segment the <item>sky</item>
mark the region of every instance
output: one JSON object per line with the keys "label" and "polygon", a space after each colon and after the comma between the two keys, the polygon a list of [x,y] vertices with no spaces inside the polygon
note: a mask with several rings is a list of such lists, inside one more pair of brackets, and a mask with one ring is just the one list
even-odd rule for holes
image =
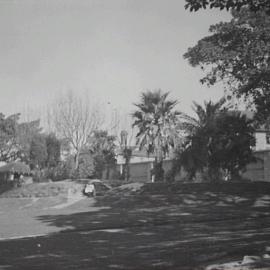
{"label": "sky", "polygon": [[159,89],[171,92],[170,97],[179,100],[178,108],[187,113],[191,113],[191,105],[193,100],[200,103],[208,99],[216,100],[222,96],[223,90],[221,85],[211,88],[200,85],[199,80],[202,75],[201,71],[190,66],[187,61],[183,59],[183,54],[201,38],[207,35],[209,26],[220,21],[228,21],[231,17],[229,13],[216,10],[210,10],[191,13],[184,9],[185,0],[59,0],[0,0],[0,107],[0,111],[8,115],[17,112],[40,112],[61,94],[71,90],[77,94],[84,96],[86,92],[92,99],[99,100],[106,107],[123,112],[129,112],[135,109],[133,103],[139,100],[141,91]]}

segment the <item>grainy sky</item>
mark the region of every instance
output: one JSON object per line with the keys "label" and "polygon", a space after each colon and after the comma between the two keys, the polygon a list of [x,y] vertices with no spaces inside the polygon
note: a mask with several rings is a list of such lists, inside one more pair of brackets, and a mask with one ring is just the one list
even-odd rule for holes
{"label": "grainy sky", "polygon": [[170,91],[173,98],[180,99],[179,108],[189,113],[192,100],[201,102],[205,99],[216,99],[222,95],[222,86],[211,89],[200,85],[199,80],[201,74],[199,70],[192,68],[182,56],[189,46],[194,45],[196,41],[206,35],[210,25],[217,22],[230,19],[230,13],[211,10],[192,13],[184,9],[184,0],[60,0],[0,0],[0,94],[0,111],[6,114],[22,111],[26,109],[41,110],[59,94],[71,89],[78,94],[87,92],[109,106],[125,111],[132,111],[132,103],[138,100],[141,91],[147,89],[155,89],[160,88],[165,91]]}

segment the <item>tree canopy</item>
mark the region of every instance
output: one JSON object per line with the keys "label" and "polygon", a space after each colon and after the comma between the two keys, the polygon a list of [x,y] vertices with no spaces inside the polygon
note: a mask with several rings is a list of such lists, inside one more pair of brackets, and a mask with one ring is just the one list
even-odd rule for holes
{"label": "tree canopy", "polygon": [[40,120],[34,120],[34,121],[19,123],[21,124],[17,124],[16,137],[17,146],[18,152],[18,158],[27,163],[29,163],[30,159],[30,151],[31,143],[34,137],[41,133],[42,129],[40,126]]}
{"label": "tree canopy", "polygon": [[57,138],[55,134],[52,133],[45,136],[45,139],[47,151],[47,155],[46,166],[49,167],[56,167],[58,164],[60,160],[61,150],[61,143],[59,139]]}
{"label": "tree canopy", "polygon": [[41,131],[40,124],[39,120],[32,121],[28,122],[19,123],[20,118],[20,114],[16,114],[8,116],[3,115],[5,114],[0,113],[0,160],[6,162],[13,161],[17,159],[21,159],[22,161],[29,162],[29,157],[30,145],[33,137]]}
{"label": "tree canopy", "polygon": [[214,130],[213,139],[209,146],[212,151],[212,155],[209,157],[209,161],[210,165],[217,168],[221,168],[229,173],[232,178],[237,176],[241,170],[245,169],[246,165],[256,160],[253,153],[252,147],[256,146],[255,145],[255,139],[254,134],[255,130],[252,124],[252,120],[249,119],[244,115],[239,112],[227,112],[227,113],[219,115],[216,122],[216,129]]}
{"label": "tree canopy", "polygon": [[210,26],[210,35],[202,39],[193,47],[188,49],[184,56],[193,67],[199,66],[207,73],[200,81],[209,85],[213,85],[220,81],[224,82],[227,89],[230,93],[238,98],[242,97],[250,104],[254,105],[257,112],[257,119],[263,121],[269,117],[270,113],[270,93],[269,89],[270,83],[270,53],[270,17],[264,11],[252,12],[246,9],[232,12],[233,19],[229,22],[223,22]]}
{"label": "tree canopy", "polygon": [[0,161],[9,161],[16,160],[18,153],[17,142],[16,137],[17,125],[18,127],[19,114],[17,114],[6,117],[5,116],[4,114],[0,113]]}
{"label": "tree canopy", "polygon": [[177,100],[169,100],[168,98],[169,92],[164,93],[160,90],[155,91],[149,91],[142,93],[140,103],[133,104],[138,108],[132,115],[134,119],[133,126],[138,127],[138,132],[136,136],[137,140],[137,145],[139,145],[140,149],[145,148],[148,153],[155,153],[158,159],[162,159],[169,151],[170,147],[174,147],[179,134],[177,134],[178,118],[181,114],[181,113],[174,109],[177,104]]}
{"label": "tree canopy", "polygon": [[190,10],[191,11],[196,11],[200,9],[213,8],[219,8],[220,10],[227,9],[227,10],[234,9],[239,10],[242,8],[247,8],[251,11],[257,12],[255,11],[263,10],[270,14],[270,2],[267,0],[186,0],[186,3],[185,8]]}
{"label": "tree canopy", "polygon": [[46,139],[44,135],[43,134],[39,134],[34,136],[31,142],[30,149],[30,164],[32,168],[43,168],[45,167],[48,156],[47,150]]}
{"label": "tree canopy", "polygon": [[245,115],[235,111],[229,111],[225,106],[223,99],[216,103],[206,102],[203,107],[195,102],[194,109],[197,115],[195,119],[191,118],[187,124],[187,128],[188,135],[184,146],[179,155],[180,163],[189,174],[190,179],[194,177],[196,172],[200,171],[202,172],[206,170],[208,178],[214,180],[218,177],[218,172],[221,170],[229,173],[229,175],[236,177],[240,171],[244,169],[247,164],[255,160],[253,154],[252,147],[255,146],[254,129],[252,124],[252,120],[247,119]]}
{"label": "tree canopy", "polygon": [[[115,144],[115,140],[116,140],[115,136],[109,135],[107,131],[101,130],[96,130],[90,138],[90,148],[89,146],[90,153],[93,159],[94,165],[94,173],[96,177],[101,178],[103,173],[104,169],[108,168],[116,163],[115,152],[116,145]],[[108,174],[108,169],[107,172]]]}

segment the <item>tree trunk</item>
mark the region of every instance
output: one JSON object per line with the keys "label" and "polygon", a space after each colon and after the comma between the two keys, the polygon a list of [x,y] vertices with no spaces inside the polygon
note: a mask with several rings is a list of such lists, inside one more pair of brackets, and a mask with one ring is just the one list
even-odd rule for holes
{"label": "tree trunk", "polygon": [[158,161],[156,157],[154,164],[153,172],[154,176],[155,182],[159,182],[164,181],[164,176],[163,161],[162,159]]}
{"label": "tree trunk", "polygon": [[80,151],[76,151],[78,152],[75,154],[75,170],[78,171],[79,167],[79,161]]}
{"label": "tree trunk", "polygon": [[164,177],[163,160],[163,153],[161,147],[159,146],[156,152],[156,156],[154,164],[154,175],[155,181],[159,182],[164,181]]}
{"label": "tree trunk", "polygon": [[109,165],[107,165],[106,168],[106,179],[109,180],[110,178],[110,170],[111,166]]}
{"label": "tree trunk", "polygon": [[126,182],[128,182],[130,177],[130,172],[129,163],[126,163],[124,166],[124,177]]}

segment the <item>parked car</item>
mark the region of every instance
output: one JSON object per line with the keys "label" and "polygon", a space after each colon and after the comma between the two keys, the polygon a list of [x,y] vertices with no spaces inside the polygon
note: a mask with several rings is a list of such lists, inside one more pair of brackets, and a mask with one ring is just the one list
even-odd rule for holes
{"label": "parked car", "polygon": [[83,194],[89,197],[95,197],[96,195],[96,189],[94,184],[92,183],[88,184],[86,184],[83,190]]}
{"label": "parked car", "polygon": [[100,180],[96,179],[92,180],[88,180],[84,187],[83,192],[83,194],[90,197],[93,196],[100,196],[104,195],[107,191],[111,189],[111,187],[105,183]]}

